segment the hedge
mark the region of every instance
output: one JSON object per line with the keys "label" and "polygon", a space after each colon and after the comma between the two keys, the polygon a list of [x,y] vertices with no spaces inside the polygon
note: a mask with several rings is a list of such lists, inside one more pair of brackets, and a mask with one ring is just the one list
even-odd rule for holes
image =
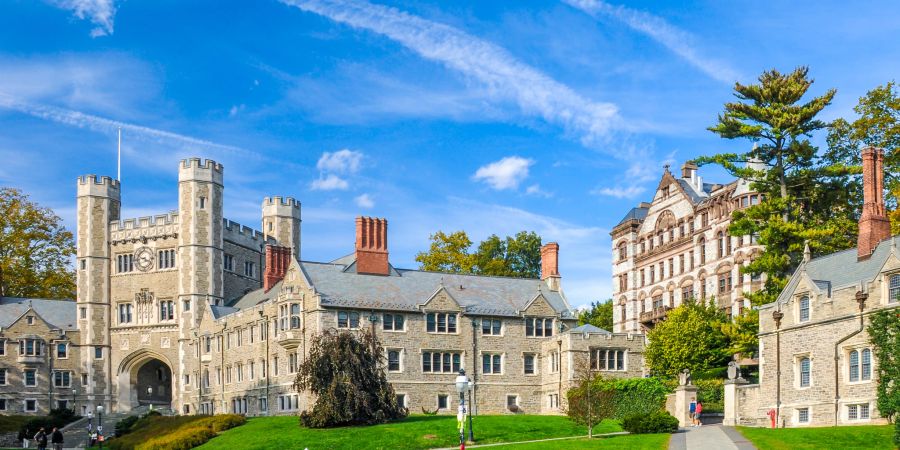
{"label": "hedge", "polygon": [[203,444],[220,432],[246,423],[246,417],[239,415],[229,414],[212,416],[146,416],[139,419],[129,428],[130,432],[122,437],[110,440],[106,446],[113,450],[138,449],[138,450],[189,449]]}
{"label": "hedge", "polygon": [[630,433],[637,434],[660,433],[674,433],[678,431],[679,424],[677,419],[666,412],[659,411],[648,414],[633,415],[623,420],[623,428]]}

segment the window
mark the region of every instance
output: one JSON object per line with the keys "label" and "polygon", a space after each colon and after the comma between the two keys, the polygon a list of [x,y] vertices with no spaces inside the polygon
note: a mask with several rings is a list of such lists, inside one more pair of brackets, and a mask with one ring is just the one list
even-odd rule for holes
{"label": "window", "polygon": [[655,310],[660,309],[664,306],[663,303],[663,298],[661,294],[656,296],[652,297],[652,308]]}
{"label": "window", "polygon": [[94,354],[95,359],[102,359],[103,357],[103,348],[100,346],[96,346],[94,349]]}
{"label": "window", "polygon": [[862,380],[871,380],[872,369],[871,366],[871,350],[867,348],[862,350]]}
{"label": "window", "polygon": [[809,408],[800,408],[796,411],[798,411],[798,423],[809,423]]}
{"label": "window", "polygon": [[535,374],[535,354],[525,354],[523,358],[524,366],[524,374],[529,375]]}
{"label": "window", "polygon": [[87,317],[87,308],[85,307],[80,307],[79,310],[80,315],[80,319],[86,319]]}
{"label": "window", "polygon": [[19,339],[19,354],[22,356],[42,356],[44,343],[37,339]]}
{"label": "window", "polygon": [[88,375],[86,374],[82,374],[81,377],[81,383],[84,387],[85,386],[88,384]]}
{"label": "window", "polygon": [[5,368],[0,368],[0,385],[6,385],[7,383],[7,369]]}
{"label": "window", "polygon": [[437,398],[437,403],[438,409],[448,409],[448,402],[449,398],[448,395],[438,395]]}
{"label": "window", "polygon": [[53,382],[54,387],[61,388],[66,388],[71,387],[71,372],[67,371],[54,371]]}
{"label": "window", "polygon": [[810,318],[810,302],[808,296],[802,296],[799,302],[799,321],[802,322],[808,321]]}
{"label": "window", "polygon": [[338,311],[338,321],[337,326],[338,328],[353,329],[359,328],[359,324],[360,318],[359,312],[351,311],[353,312],[343,311]]}
{"label": "window", "polygon": [[64,359],[68,358],[67,357],[67,350],[68,344],[66,343],[57,343],[56,348],[57,358]]}
{"label": "window", "polygon": [[871,349],[863,349],[861,350],[854,350],[850,352],[849,359],[849,382],[856,382],[862,380],[871,380]]}
{"label": "window", "polygon": [[299,360],[298,355],[295,351],[294,353],[290,353],[288,356],[289,360],[289,373],[295,373],[298,371],[299,367]]}
{"label": "window", "polygon": [[525,318],[526,332],[526,336],[533,337],[548,337],[553,335],[553,318],[540,318],[531,317]]}
{"label": "window", "polygon": [[289,305],[284,304],[279,306],[279,321],[280,325],[279,326],[281,330],[287,330],[288,323],[289,319]]}
{"label": "window", "polygon": [[6,399],[2,398],[0,398],[0,411],[6,411],[7,409],[7,403]]}
{"label": "window", "polygon": [[405,327],[405,320],[403,314],[389,313],[385,313],[383,316],[383,330],[390,331],[403,331]]}
{"label": "window", "polygon": [[891,275],[889,283],[889,303],[900,302],[900,274],[895,275]]}
{"label": "window", "polygon": [[694,252],[695,251],[691,250],[689,252],[689,264],[690,270],[693,270],[695,267],[694,256]]}
{"label": "window", "polygon": [[850,359],[849,357],[850,364],[850,368],[849,381],[854,382],[859,381],[860,369],[859,362],[859,351],[854,350],[850,352]]}
{"label": "window", "polygon": [[204,347],[205,353],[210,353],[211,351],[212,344],[212,339],[210,336],[206,336],[204,340]]}
{"label": "window", "polygon": [[26,323],[29,325],[33,325],[34,323],[34,316],[26,316]]}
{"label": "window", "polygon": [[682,287],[682,302],[686,301],[694,297],[693,289],[693,285],[692,284],[687,286]]}
{"label": "window", "polygon": [[559,394],[551,394],[548,396],[549,406],[551,408],[558,408],[559,406]]}
{"label": "window", "polygon": [[705,239],[701,238],[698,242],[699,252],[700,263],[701,265],[706,263],[706,244]]}
{"label": "window", "polygon": [[25,386],[31,386],[29,387],[37,386],[36,369],[25,369],[23,373],[23,381]]}
{"label": "window", "polygon": [[428,313],[426,317],[426,328],[428,333],[456,333],[457,329],[456,327],[457,323],[457,314],[453,313]]}
{"label": "window", "polygon": [[291,329],[298,329],[301,327],[300,308],[300,303],[292,303],[290,306],[290,325]]}
{"label": "window", "polygon": [[174,320],[174,305],[173,301],[169,300],[167,301],[160,301],[159,306],[160,304],[160,315],[159,320],[161,321]]}
{"label": "window", "polygon": [[426,351],[422,353],[422,371],[425,373],[457,373],[461,366],[461,353],[457,352],[438,352]]}
{"label": "window", "polygon": [[514,407],[518,406],[518,396],[516,395],[507,395],[507,408]]}
{"label": "window", "polygon": [[224,254],[224,270],[232,272],[234,271],[234,256],[230,254]]}
{"label": "window", "polygon": [[685,270],[685,255],[680,253],[679,258],[679,274],[683,274]]}
{"label": "window", "polygon": [[406,395],[404,394],[396,394],[395,397],[397,405],[402,407],[406,407]]}
{"label": "window", "polygon": [[487,374],[502,374],[502,355],[498,354],[482,354],[482,373]]}
{"label": "window", "polygon": [[190,311],[191,309],[191,300],[184,300],[183,303],[183,311]]}
{"label": "window", "polygon": [[37,410],[37,401],[34,399],[26,399],[24,403],[24,410],[27,412],[36,412]]}
{"label": "window", "polygon": [[650,283],[654,283],[655,281],[655,266],[651,265],[649,268],[649,279]]}
{"label": "window", "polygon": [[591,361],[590,361],[592,369],[603,371],[622,371],[626,370],[625,363],[626,350],[610,349],[592,349],[591,352]]}
{"label": "window", "polygon": [[401,354],[400,350],[388,350],[387,355],[388,353],[388,371],[393,372],[401,372],[401,367],[400,354]]}
{"label": "window", "polygon": [[132,304],[128,303],[123,303],[118,305],[119,317],[119,323],[122,324],[131,323],[132,319]]}
{"label": "window", "polygon": [[627,258],[627,249],[626,244],[625,242],[621,242],[618,246],[618,253],[619,261],[625,261]]}
{"label": "window", "polygon": [[868,420],[870,417],[869,404],[856,404],[852,405],[848,405],[848,420]]}
{"label": "window", "polygon": [[674,276],[675,272],[674,267],[674,258],[669,258],[668,263],[668,272],[670,277]]}
{"label": "window", "polygon": [[799,375],[800,373],[799,381],[800,387],[809,387],[811,384],[811,362],[808,357],[804,357],[800,359]]}
{"label": "window", "polygon": [[722,259],[725,255],[725,238],[723,233],[719,232],[718,234],[717,232],[717,257]]}
{"label": "window", "polygon": [[206,198],[202,196],[200,197],[199,198],[199,207],[200,209],[204,209],[205,208]]}
{"label": "window", "polygon": [[169,249],[167,250],[162,250],[158,251],[158,267],[161,269],[167,269],[175,267],[175,249]]}
{"label": "window", "polygon": [[85,270],[86,268],[86,259],[82,259],[81,261],[80,259],[80,266],[81,270]]}
{"label": "window", "polygon": [[132,272],[134,268],[133,259],[133,254],[124,254],[122,255],[117,255],[117,273],[125,273]]}
{"label": "window", "polygon": [[560,356],[558,351],[554,351],[550,353],[550,362],[549,360],[550,367],[550,371],[551,373],[555,373],[559,371],[559,360]]}
{"label": "window", "polygon": [[254,277],[254,263],[250,261],[245,261],[244,266],[244,275],[248,277]]}
{"label": "window", "polygon": [[482,318],[482,335],[500,335],[501,333],[502,323],[501,319],[496,319]]}
{"label": "window", "polygon": [[730,271],[729,273],[724,273],[719,275],[719,294],[726,294],[731,291],[732,287],[732,280]]}

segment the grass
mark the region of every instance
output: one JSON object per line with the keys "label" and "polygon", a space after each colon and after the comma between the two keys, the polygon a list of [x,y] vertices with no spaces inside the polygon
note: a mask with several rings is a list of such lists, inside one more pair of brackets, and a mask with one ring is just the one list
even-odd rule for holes
{"label": "grass", "polygon": [[[300,427],[298,416],[287,416],[251,418],[246,425],[226,431],[199,448],[204,450],[217,449],[313,449],[420,449],[458,446],[455,416],[435,416],[413,415],[403,420],[387,424],[368,426],[345,427],[326,429],[312,429]],[[563,416],[511,415],[493,416],[479,416],[474,418],[475,437],[478,444],[522,441],[546,438],[587,435],[586,427],[575,424]],[[593,429],[596,434],[622,430],[617,421],[605,421]],[[557,442],[568,446],[569,440]]]}
{"label": "grass", "polygon": [[29,420],[34,418],[37,416],[13,415],[0,415],[0,433],[14,432],[18,432],[23,424]]}
{"label": "grass", "polygon": [[498,447],[497,450],[531,450],[564,448],[568,450],[594,449],[639,450],[667,450],[671,434],[642,434],[640,435],[620,435],[590,439],[586,438],[514,445]]}
{"label": "grass", "polygon": [[842,450],[859,449],[875,449],[895,450],[892,443],[893,427],[889,425],[883,426],[854,426],[807,428],[781,428],[777,429],[744,427],[737,427],[740,432],[758,448],[775,450],[814,449],[838,449]]}

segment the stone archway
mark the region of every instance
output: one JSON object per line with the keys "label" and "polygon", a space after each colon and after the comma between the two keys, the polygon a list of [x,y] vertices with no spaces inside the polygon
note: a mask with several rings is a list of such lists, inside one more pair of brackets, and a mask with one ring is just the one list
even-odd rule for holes
{"label": "stone archway", "polygon": [[120,365],[117,378],[118,397],[117,406],[119,411],[129,411],[140,406],[151,405],[158,407],[170,408],[174,400],[173,393],[174,381],[171,366],[164,356],[145,350],[141,350],[130,355],[124,359]]}

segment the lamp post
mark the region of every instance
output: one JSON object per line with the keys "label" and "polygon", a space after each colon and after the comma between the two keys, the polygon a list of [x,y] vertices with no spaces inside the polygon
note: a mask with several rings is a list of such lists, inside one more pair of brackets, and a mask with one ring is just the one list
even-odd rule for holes
{"label": "lamp post", "polygon": [[97,430],[98,434],[99,448],[102,449],[104,440],[102,426],[102,416],[104,409],[103,405],[98,405],[96,409],[98,414],[98,423]]}
{"label": "lamp post", "polygon": [[469,381],[465,374],[464,369],[460,369],[459,374],[456,379],[455,383],[457,391],[459,394],[459,404],[457,420],[460,438],[460,449],[465,450],[465,433],[464,433],[466,413],[465,400],[465,393],[469,387]]}
{"label": "lamp post", "polygon": [[148,396],[149,410],[153,411],[153,405],[152,398],[153,390],[152,386],[148,386],[147,389]]}
{"label": "lamp post", "polygon": [[468,382],[469,402],[468,417],[469,437],[469,441],[475,443],[472,421],[472,417],[474,406],[473,398],[473,394],[475,383],[471,378]]}
{"label": "lamp post", "polygon": [[89,435],[88,438],[88,446],[91,447],[93,446],[93,426],[92,421],[93,417],[93,413],[94,412],[90,411],[87,413],[88,419],[88,425],[87,427]]}
{"label": "lamp post", "polygon": [[78,390],[74,389],[72,391],[73,396],[73,400],[72,409],[73,415],[76,414],[76,401],[77,391]]}

